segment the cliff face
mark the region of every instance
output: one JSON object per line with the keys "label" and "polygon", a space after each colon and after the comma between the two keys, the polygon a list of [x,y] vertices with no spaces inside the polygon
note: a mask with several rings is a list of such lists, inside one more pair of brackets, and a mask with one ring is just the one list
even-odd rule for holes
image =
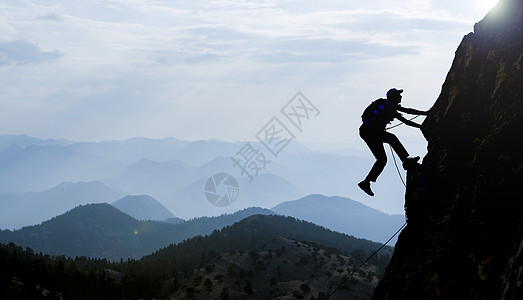
{"label": "cliff face", "polygon": [[373,299],[523,299],[523,87],[522,0],[502,0],[482,21],[475,25],[474,32],[467,35],[459,46],[440,95],[423,124],[423,132],[428,142],[428,153],[421,166],[408,172],[405,208],[409,223],[399,237],[394,254],[383,279],[374,292]]}

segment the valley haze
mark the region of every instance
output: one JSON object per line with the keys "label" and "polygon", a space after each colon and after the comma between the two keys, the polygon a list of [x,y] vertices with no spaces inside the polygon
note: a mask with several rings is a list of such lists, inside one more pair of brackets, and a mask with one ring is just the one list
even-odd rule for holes
{"label": "valley haze", "polygon": [[[6,206],[8,202],[19,203],[18,209],[41,211],[57,209],[54,215],[45,215],[35,223],[17,224],[1,224],[5,228],[17,228],[21,225],[32,225],[67,211],[80,204],[103,202],[111,203],[127,195],[148,195],[157,200],[175,216],[183,219],[232,213],[245,208],[256,206],[270,209],[285,201],[295,200],[311,194],[319,194],[349,198],[387,213],[403,214],[403,187],[393,163],[387,167],[377,187],[377,196],[370,199],[355,185],[374,160],[347,149],[339,151],[312,150],[296,141],[291,142],[252,182],[236,168],[231,160],[245,143],[234,143],[216,140],[194,141],[184,141],[173,138],[158,139],[136,138],[120,141],[84,142],[74,142],[63,139],[45,140],[23,135],[2,135],[0,139],[0,205]],[[239,181],[239,198],[228,207],[215,207],[206,200],[204,194],[204,185],[208,178],[218,172],[227,172]],[[38,205],[48,206],[44,210],[38,209]],[[262,144],[251,143],[262,149]],[[84,188],[84,194],[77,190]]]}

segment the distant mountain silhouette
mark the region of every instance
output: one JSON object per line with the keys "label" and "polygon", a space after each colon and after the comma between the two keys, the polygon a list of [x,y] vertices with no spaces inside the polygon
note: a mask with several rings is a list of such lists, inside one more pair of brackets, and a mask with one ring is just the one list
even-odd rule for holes
{"label": "distant mountain silhouette", "polygon": [[139,221],[109,204],[99,203],[76,207],[66,213],[34,226],[25,227],[15,231],[6,230],[0,231],[0,243],[7,243],[11,242],[24,247],[30,247],[36,251],[56,255],[100,257],[115,260],[122,258],[138,258],[173,243],[178,243],[198,235],[206,235],[254,214],[268,214],[273,212],[258,208],[250,208],[233,214],[214,217],[202,217],[174,225],[166,222],[150,221]]}
{"label": "distant mountain silhouette", "polygon": [[[403,215],[389,215],[347,198],[339,197],[329,197],[322,195],[314,194],[297,200],[284,202],[270,209],[277,213],[284,215],[291,216],[323,226],[332,230],[363,238],[380,242],[384,242],[399,228],[403,225],[405,221]],[[394,244],[395,240],[390,244]]]}
{"label": "distant mountain silhouette", "polygon": [[16,231],[0,231],[0,240],[4,243],[13,242],[18,245],[31,248],[36,251],[56,255],[98,257],[116,260],[121,258],[138,257],[170,242],[170,238],[158,233],[169,229],[174,226],[166,223],[147,221],[139,221],[124,213],[109,204],[102,203],[80,206],[64,214],[44,222],[40,225],[25,227]]}
{"label": "distant mountain silhouette", "polygon": [[[309,222],[298,220],[292,217],[273,215],[253,215],[213,233],[206,237],[195,237],[177,245],[171,245],[143,258],[143,261],[151,261],[176,257],[177,260],[183,260],[185,256],[189,261],[194,260],[199,261],[203,252],[210,251],[217,253],[227,252],[232,249],[248,251],[248,250],[261,247],[266,243],[276,237],[281,237],[318,244],[350,253],[355,250],[361,250],[366,255],[379,248],[382,244],[332,231]],[[392,247],[386,246],[379,255],[392,255]],[[197,251],[188,251],[188,249],[197,249]]]}
{"label": "distant mountain silhouette", "polygon": [[194,177],[191,174],[195,168],[179,160],[175,160],[163,162],[158,162],[143,158],[125,167],[112,178],[106,178],[103,182],[110,186],[123,190],[130,194],[147,194],[157,199],[164,201],[169,195],[171,196],[179,189],[190,183]]}
{"label": "distant mountain silhouette", "polygon": [[203,164],[220,154],[234,153],[238,149],[238,145],[234,143],[216,140],[183,141],[173,138],[154,139],[139,137],[135,137],[129,139],[117,141],[87,142],[74,143],[69,147],[79,152],[88,153],[112,160],[118,160],[127,163],[131,163],[139,160],[145,158],[155,161],[160,161],[181,160],[191,165],[198,166]]}
{"label": "distant mountain silhouette", "polygon": [[0,228],[18,229],[25,226],[38,224],[53,217],[64,213],[72,209],[76,206],[96,202],[113,202],[125,195],[123,192],[112,189],[99,182],[64,182],[48,190],[36,193],[34,192],[15,194],[15,193],[0,195]]}
{"label": "distant mountain silhouette", "polygon": [[292,199],[303,195],[294,185],[284,178],[280,176],[272,174],[261,174],[252,182],[246,177],[235,176],[239,182],[240,188],[238,199],[232,205],[225,207],[216,207],[210,204],[206,199],[203,192],[208,177],[204,177],[189,184],[176,194],[170,198],[166,205],[174,214],[185,219],[204,215],[213,216],[225,213],[233,213],[236,211],[250,207],[271,207],[288,199]]}
{"label": "distant mountain silhouette", "polygon": [[111,176],[118,169],[116,161],[108,161],[92,154],[76,151],[69,146],[62,143],[56,144],[46,144],[39,143],[25,147],[15,144],[0,152],[0,193],[14,193],[42,191],[53,187],[62,182],[93,181],[97,181],[102,179],[107,176]]}
{"label": "distant mountain silhouette", "polygon": [[215,217],[200,217],[192,219],[177,225],[176,228],[179,232],[184,232],[187,238],[198,235],[207,235],[212,233],[213,231],[233,224],[253,215],[269,215],[276,214],[272,211],[267,209],[256,207],[250,207],[231,214],[225,214]]}
{"label": "distant mountain silhouette", "polygon": [[134,137],[126,140],[93,142],[79,142],[70,144],[70,148],[76,151],[84,153],[89,153],[96,156],[105,158],[109,161],[119,161],[127,164],[135,162],[141,159],[146,158],[156,161],[167,161],[180,158],[177,154],[179,150],[192,143],[188,141],[182,141],[175,138],[153,139],[138,137]]}
{"label": "distant mountain silhouette", "polygon": [[147,194],[161,202],[176,216],[186,219],[205,215],[209,216],[230,213],[252,206],[260,206],[269,207],[291,198],[295,198],[302,195],[298,189],[286,179],[280,176],[268,173],[260,174],[251,184],[248,178],[238,174],[234,174],[242,187],[240,192],[239,201],[228,207],[217,208],[209,203],[204,196],[204,186],[209,177],[220,172],[232,172],[232,162],[230,157],[218,156],[200,166],[194,167],[178,160],[163,162],[157,162],[147,159],[142,159],[124,168],[116,177],[102,181],[108,185],[125,191],[131,194]]}
{"label": "distant mountain silhouette", "polygon": [[57,145],[66,146],[74,143],[63,139],[48,139],[44,140],[23,134],[21,135],[0,135],[0,152],[8,148],[13,146],[17,146],[23,148],[34,145],[46,146],[51,145]]}
{"label": "distant mountain silhouette", "polygon": [[138,220],[143,220],[164,221],[171,218],[177,218],[172,213],[159,202],[155,199],[150,196],[146,195],[135,195],[131,196],[127,196],[110,204],[113,206],[129,215]]}
{"label": "distant mountain silhouette", "polygon": [[181,218],[175,217],[171,218],[170,218],[163,220],[164,222],[172,224],[179,224],[183,222],[185,222],[185,220]]}
{"label": "distant mountain silhouette", "polygon": [[[158,200],[175,215],[185,219],[202,216],[215,216],[253,206],[269,208],[289,199],[296,199],[313,193],[345,196],[355,199],[364,196],[356,184],[350,184],[361,180],[361,170],[372,164],[372,159],[327,152],[313,152],[293,140],[275,159],[268,157],[271,161],[252,182],[242,174],[240,168],[234,167],[231,160],[245,144],[212,140],[204,141],[183,141],[173,138],[158,139],[136,138],[119,141],[85,142],[72,142],[64,140],[43,140],[26,136],[0,136],[5,149],[0,151],[0,194],[45,190],[65,181],[99,181],[128,195],[146,194]],[[217,208],[208,203],[203,194],[205,181],[217,172],[228,172],[239,181],[241,188],[238,200],[229,207]],[[386,168],[383,174],[384,180],[375,193],[396,199],[403,198],[404,190],[398,179],[395,168]],[[250,145],[263,152],[264,145],[254,142]],[[377,198],[378,203],[385,200]]]}

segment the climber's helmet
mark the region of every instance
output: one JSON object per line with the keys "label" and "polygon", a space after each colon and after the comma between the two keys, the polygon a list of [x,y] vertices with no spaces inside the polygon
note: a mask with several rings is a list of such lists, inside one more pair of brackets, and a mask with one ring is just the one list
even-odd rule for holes
{"label": "climber's helmet", "polygon": [[393,101],[399,103],[401,102],[401,97],[402,99],[401,93],[404,91],[401,89],[399,90],[395,88],[393,88],[389,90],[386,95],[388,100],[391,101]]}

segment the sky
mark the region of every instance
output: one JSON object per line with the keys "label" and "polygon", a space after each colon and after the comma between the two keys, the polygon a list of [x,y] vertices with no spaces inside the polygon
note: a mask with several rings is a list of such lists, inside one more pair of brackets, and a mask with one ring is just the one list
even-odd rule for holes
{"label": "sky", "polygon": [[[239,1],[231,0],[209,1],[114,0],[100,1],[11,1],[1,0],[0,8],[0,134],[26,134],[41,138],[64,138],[76,141],[116,140],[139,136],[153,138],[174,137],[185,140],[219,139],[229,141],[253,140],[257,134],[299,92],[315,105],[319,113],[296,134],[298,142],[329,143],[357,149],[366,148],[358,136],[361,112],[371,101],[384,96],[388,88],[403,88],[403,106],[425,110],[430,108],[438,96],[460,41],[497,1],[483,0],[348,1],[336,0],[314,1]],[[394,131],[413,149],[421,152],[424,146],[420,130],[403,126]]]}

